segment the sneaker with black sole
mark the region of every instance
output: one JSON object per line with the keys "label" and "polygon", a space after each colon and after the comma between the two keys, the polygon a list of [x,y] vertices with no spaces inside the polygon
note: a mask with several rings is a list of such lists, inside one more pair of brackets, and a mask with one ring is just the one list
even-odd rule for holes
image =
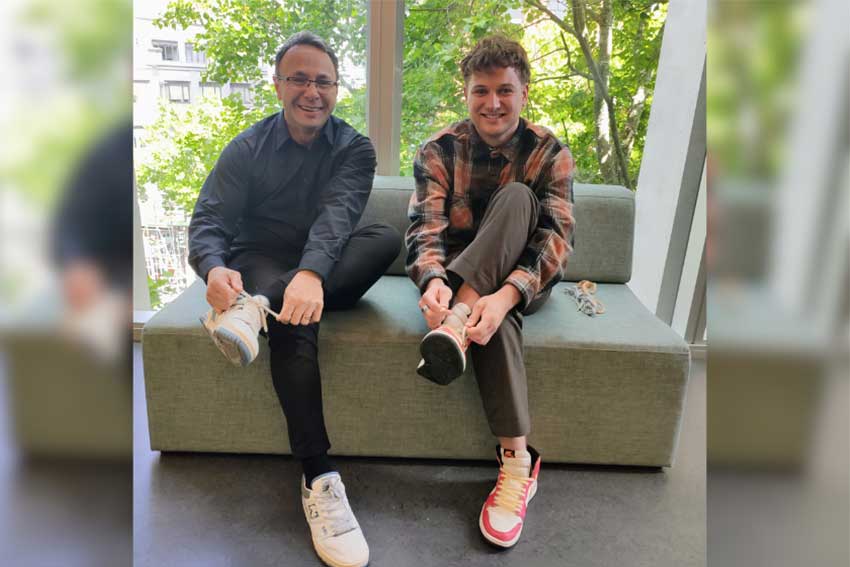
{"label": "sneaker with black sole", "polygon": [[457,303],[453,307],[440,326],[426,334],[420,345],[420,351],[422,358],[417,368],[417,373],[426,378],[440,385],[447,385],[462,374],[466,368],[466,352],[470,343],[466,331],[466,323],[471,312],[470,308],[464,303]]}

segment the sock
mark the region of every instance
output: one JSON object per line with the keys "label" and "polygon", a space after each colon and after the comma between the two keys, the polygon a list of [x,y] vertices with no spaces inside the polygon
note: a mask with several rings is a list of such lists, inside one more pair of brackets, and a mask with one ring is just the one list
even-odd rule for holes
{"label": "sock", "polygon": [[530,476],[531,472],[531,454],[526,450],[513,450],[501,448],[502,460],[503,465],[507,471],[514,475],[526,478]]}
{"label": "sock", "polygon": [[303,459],[302,464],[306,485],[307,487],[311,487],[313,481],[316,477],[329,472],[336,471],[326,452],[323,454]]}

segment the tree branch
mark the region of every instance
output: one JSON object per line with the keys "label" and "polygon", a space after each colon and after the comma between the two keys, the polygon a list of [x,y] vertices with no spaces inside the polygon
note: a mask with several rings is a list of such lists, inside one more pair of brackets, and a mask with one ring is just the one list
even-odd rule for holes
{"label": "tree branch", "polygon": [[575,66],[572,60],[572,55],[570,50],[567,44],[566,39],[562,30],[559,33],[565,51],[567,55],[567,64],[572,73],[579,76],[583,77],[589,81],[593,81],[594,80],[592,76],[585,72],[581,71],[577,68]]}
{"label": "tree branch", "polygon": [[539,60],[554,54],[561,51],[564,51],[564,49],[560,48],[553,50],[530,60],[529,63],[533,63]]}
{"label": "tree branch", "polygon": [[567,79],[575,77],[590,78],[585,75],[576,73],[571,73],[569,74],[563,75],[549,76],[541,78],[536,79],[530,82],[532,84],[546,81],[555,80],[560,80]]}
{"label": "tree branch", "polygon": [[539,0],[524,0],[527,4],[545,13],[555,24],[568,33],[575,36],[576,32],[568,23],[561,19]]}
{"label": "tree branch", "polygon": [[594,80],[607,104],[609,119],[609,127],[615,148],[619,169],[626,186],[631,188],[631,183],[628,174],[627,162],[624,155],[618,129],[613,101],[603,80],[596,62],[593,57],[590,46],[583,32],[585,28],[584,14],[582,10],[583,6],[578,4],[581,0],[570,0],[573,8],[573,29],[582,32],[578,34],[574,34],[578,42]]}
{"label": "tree branch", "polygon": [[525,0],[526,4],[539,10],[547,15],[557,26],[577,39],[590,73],[589,79],[593,80],[606,103],[609,119],[609,128],[614,144],[618,167],[625,185],[631,189],[631,182],[628,175],[628,169],[620,138],[617,124],[614,104],[609,92],[594,58],[588,41],[584,34],[585,24],[584,11],[583,13],[584,4],[579,5],[577,0],[571,0],[573,21],[572,25],[558,17],[545,5],[539,0]]}

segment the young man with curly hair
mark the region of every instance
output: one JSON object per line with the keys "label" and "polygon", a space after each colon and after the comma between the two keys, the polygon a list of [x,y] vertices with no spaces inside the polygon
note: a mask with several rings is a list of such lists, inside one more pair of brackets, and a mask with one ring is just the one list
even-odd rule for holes
{"label": "young man with curly hair", "polygon": [[471,358],[490,429],[498,439],[497,457],[500,468],[496,485],[487,498],[480,513],[479,526],[485,539],[500,547],[512,547],[520,537],[528,503],[535,494],[541,459],[526,440],[531,428],[525,369],[522,354],[522,319],[542,307],[554,285],[563,277],[573,242],[573,179],[575,167],[571,151],[549,130],[520,118],[529,96],[530,66],[522,45],[499,35],[482,39],[461,62],[468,118],[436,133],[420,147],[414,162],[416,189],[411,199],[409,212],[412,223],[405,237],[408,250],[407,271],[422,293],[419,305],[430,331],[421,342],[422,361],[416,371],[432,381],[445,385],[465,371],[467,356]]}

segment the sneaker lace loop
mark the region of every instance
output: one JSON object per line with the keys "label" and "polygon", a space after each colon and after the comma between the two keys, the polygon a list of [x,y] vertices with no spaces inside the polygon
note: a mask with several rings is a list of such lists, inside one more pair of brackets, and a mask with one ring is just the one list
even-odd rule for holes
{"label": "sneaker lace loop", "polygon": [[513,512],[519,514],[525,501],[528,486],[532,479],[514,475],[508,472],[502,471],[499,476],[497,483],[494,500],[496,506]]}
{"label": "sneaker lace loop", "polygon": [[278,314],[269,308],[256,297],[250,295],[243,291],[238,297],[238,301],[240,301],[243,308],[250,306],[258,310],[262,327],[265,332],[268,332],[268,324],[266,316],[266,313],[270,314],[277,319]]}

